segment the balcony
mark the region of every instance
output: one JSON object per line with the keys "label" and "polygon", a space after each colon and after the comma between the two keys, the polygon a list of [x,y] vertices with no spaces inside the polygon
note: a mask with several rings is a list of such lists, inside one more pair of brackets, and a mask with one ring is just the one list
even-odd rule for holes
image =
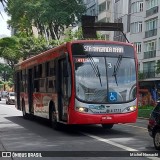
{"label": "balcony", "polygon": [[156,50],[151,51],[145,52],[144,53],[144,59],[152,58],[156,57]]}
{"label": "balcony", "polygon": [[143,79],[151,78],[155,78],[155,71],[146,71],[148,72],[144,71],[143,74]]}
{"label": "balcony", "polygon": [[150,37],[158,35],[157,34],[157,29],[153,29],[153,30],[146,31],[145,34],[145,38],[149,38]]}
{"label": "balcony", "polygon": [[148,10],[146,10],[146,17],[150,16],[154,14],[158,13],[158,6],[156,6]]}

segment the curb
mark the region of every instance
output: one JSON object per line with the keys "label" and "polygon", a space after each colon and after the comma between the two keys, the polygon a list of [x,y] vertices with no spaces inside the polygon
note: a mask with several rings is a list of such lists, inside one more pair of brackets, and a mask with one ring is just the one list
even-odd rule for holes
{"label": "curb", "polygon": [[149,119],[149,118],[142,117],[138,117],[138,119],[150,120]]}

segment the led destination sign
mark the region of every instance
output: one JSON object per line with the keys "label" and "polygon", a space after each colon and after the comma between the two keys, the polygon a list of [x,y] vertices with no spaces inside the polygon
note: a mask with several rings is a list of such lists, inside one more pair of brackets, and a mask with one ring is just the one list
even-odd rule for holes
{"label": "led destination sign", "polygon": [[89,54],[91,54],[93,56],[109,56],[116,57],[120,55],[123,55],[123,57],[130,57],[134,58],[134,50],[133,46],[129,45],[122,44],[118,44],[114,43],[115,44],[109,43],[110,44],[106,43],[74,43],[76,44],[72,44],[72,52],[73,56],[85,56]]}
{"label": "led destination sign", "polygon": [[84,51],[89,52],[109,52],[120,53],[124,53],[124,48],[121,46],[111,46],[105,47],[107,46],[100,46],[102,47],[98,46],[91,46],[88,45],[84,46]]}

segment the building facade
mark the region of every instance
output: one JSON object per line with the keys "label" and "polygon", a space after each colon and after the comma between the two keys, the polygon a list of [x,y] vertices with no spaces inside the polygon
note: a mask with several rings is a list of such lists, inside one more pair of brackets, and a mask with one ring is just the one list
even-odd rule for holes
{"label": "building facade", "polygon": [[[158,91],[160,97],[160,74],[156,73],[157,65],[158,61],[160,65],[160,8],[160,0],[97,0],[97,21],[102,22],[119,22],[123,23],[124,31],[127,38],[130,42],[134,44],[137,52],[138,61],[139,65],[139,80],[140,88],[145,88],[149,90],[154,86],[156,87]],[[114,32],[113,36],[109,31],[104,33],[106,39],[112,40],[122,41],[126,41],[124,37],[118,32]]]}
{"label": "building facade", "polygon": [[[157,64],[158,60],[160,62],[160,29],[159,31],[160,23],[159,21],[160,17],[160,11],[159,9],[160,5],[160,1],[156,0],[115,0],[114,9],[114,21],[117,22],[122,22],[124,26],[124,32],[129,40],[130,42],[134,44],[137,52],[138,61],[139,65],[139,82],[140,92],[142,89],[142,95],[151,95],[150,97],[152,97],[152,93],[153,88],[156,88],[157,94],[157,98],[160,97],[160,74],[156,74]],[[117,35],[116,34],[113,38],[119,40]],[[147,104],[149,102],[148,98],[147,100]]]}
{"label": "building facade", "polygon": [[86,13],[84,14],[92,16],[97,16],[98,14],[98,6],[97,1],[99,0],[83,0],[86,7]]}
{"label": "building facade", "polygon": [[[100,22],[105,22],[110,23],[108,22],[113,22],[114,18],[113,17],[114,13],[113,15],[113,5],[114,3],[113,2],[115,1],[111,0],[97,0],[98,6],[98,14],[97,21]],[[112,40],[113,38],[114,32],[108,31],[101,31],[100,33],[104,39],[108,40]]]}
{"label": "building facade", "polygon": [[[99,22],[113,22],[113,15],[112,10],[113,12],[113,7],[114,1],[112,0],[84,0],[84,4],[86,5],[86,11],[85,15],[97,16],[96,17],[96,21]],[[99,32],[102,37],[103,38],[107,40],[112,40],[113,38],[113,32],[112,32],[103,31]]]}

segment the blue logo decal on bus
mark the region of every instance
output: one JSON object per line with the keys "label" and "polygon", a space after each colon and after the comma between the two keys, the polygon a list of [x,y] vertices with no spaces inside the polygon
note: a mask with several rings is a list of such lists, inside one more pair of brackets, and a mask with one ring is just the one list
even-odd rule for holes
{"label": "blue logo decal on bus", "polygon": [[113,101],[111,102],[116,101],[117,101],[117,93],[115,92],[109,92],[109,101]]}

